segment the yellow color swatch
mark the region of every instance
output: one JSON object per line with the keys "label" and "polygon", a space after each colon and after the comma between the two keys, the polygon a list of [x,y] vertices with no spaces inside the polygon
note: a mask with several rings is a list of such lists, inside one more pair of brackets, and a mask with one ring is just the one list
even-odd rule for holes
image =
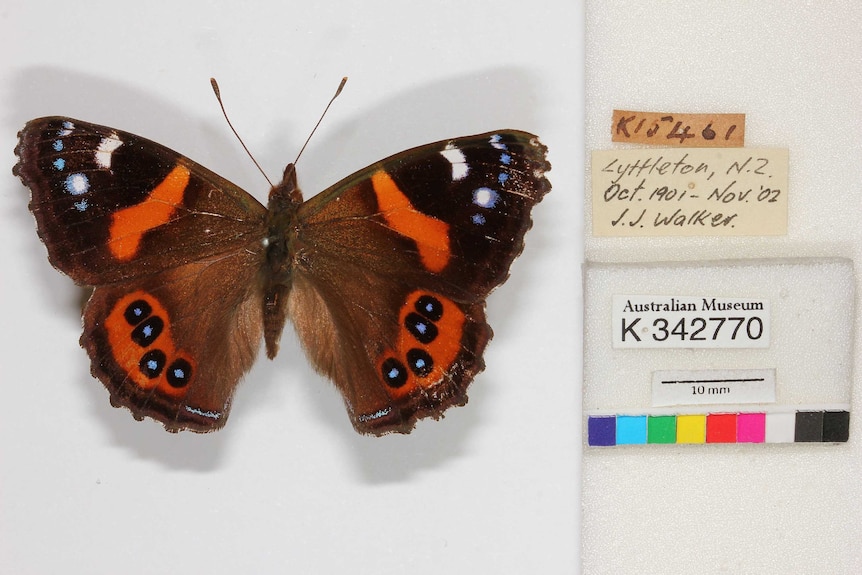
{"label": "yellow color swatch", "polygon": [[706,416],[701,414],[695,414],[691,415],[679,415],[677,418],[677,443],[682,444],[700,444],[705,443],[706,429]]}

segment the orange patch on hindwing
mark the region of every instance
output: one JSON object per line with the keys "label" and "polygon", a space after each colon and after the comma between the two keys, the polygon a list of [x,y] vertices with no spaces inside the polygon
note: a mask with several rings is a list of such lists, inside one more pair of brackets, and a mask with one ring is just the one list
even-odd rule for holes
{"label": "orange patch on hindwing", "polygon": [[196,364],[188,354],[178,349],[172,335],[170,316],[162,304],[150,294],[139,289],[119,299],[104,322],[111,354],[116,362],[131,381],[140,388],[145,390],[156,389],[167,396],[177,398],[184,396],[196,372]]}
{"label": "orange patch on hindwing", "polygon": [[397,232],[415,241],[424,267],[430,271],[437,273],[442,271],[448,263],[451,255],[449,240],[449,224],[416,210],[410,201],[393,180],[385,171],[379,170],[372,175],[371,180],[373,189],[377,198],[379,208],[388,224]]}
{"label": "orange patch on hindwing", "polygon": [[184,193],[190,178],[189,169],[182,165],[177,165],[149,194],[145,200],[139,203],[117,211],[113,214],[109,232],[108,246],[113,256],[122,261],[127,261],[133,258],[138,252],[144,233],[168,222],[182,203]]}
{"label": "orange patch on hindwing", "polygon": [[438,294],[421,291],[414,291],[408,295],[399,313],[399,330],[394,349],[387,351],[378,361],[378,372],[392,395],[397,398],[407,395],[417,387],[427,387],[440,381],[450,369],[460,352],[466,318],[462,310],[452,301]]}

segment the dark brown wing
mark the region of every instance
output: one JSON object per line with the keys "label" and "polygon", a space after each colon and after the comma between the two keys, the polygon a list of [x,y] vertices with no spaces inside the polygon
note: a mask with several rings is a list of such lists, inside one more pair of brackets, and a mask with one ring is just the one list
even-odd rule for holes
{"label": "dark brown wing", "polygon": [[241,189],[176,152],[133,134],[68,118],[42,118],[29,122],[19,135],[18,163],[13,170],[31,190],[31,209],[52,263],[79,284],[96,286],[85,311],[82,344],[91,357],[93,374],[109,389],[113,405],[128,407],[137,418],[152,416],[171,430],[211,431],[224,425],[235,386],[254,360],[262,335],[262,292],[258,275],[263,259],[266,208]]}
{"label": "dark brown wing", "polygon": [[404,152],[366,168],[305,203],[298,213],[298,225],[291,240],[295,253],[289,314],[316,369],[330,377],[344,396],[354,427],[364,433],[410,432],[418,418],[439,417],[449,406],[467,403],[466,389],[473,377],[485,367],[481,356],[492,332],[485,320],[484,306],[488,293],[507,278],[510,264],[522,251],[524,234],[531,225],[530,210],[551,188],[543,174],[551,168],[545,159],[546,148],[531,134],[507,130],[435,143]]}
{"label": "dark brown wing", "polygon": [[15,151],[20,160],[12,170],[32,190],[30,207],[36,219],[38,232],[47,247],[51,263],[81,285],[101,285],[161,271],[187,262],[242,249],[263,237],[264,206],[238,187],[196,163],[157,143],[123,131],[62,117],[48,117],[30,121],[19,134],[19,143]]}

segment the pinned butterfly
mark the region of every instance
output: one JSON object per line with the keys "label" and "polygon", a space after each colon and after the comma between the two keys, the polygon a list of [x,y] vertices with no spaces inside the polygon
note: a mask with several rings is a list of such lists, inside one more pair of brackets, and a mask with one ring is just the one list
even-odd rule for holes
{"label": "pinned butterfly", "polygon": [[490,291],[506,280],[511,262],[521,253],[532,207],[548,192],[546,149],[534,135],[511,129],[447,140],[403,151],[355,173],[304,202],[292,164],[286,167],[283,181],[271,188],[267,208],[234,184],[168,148],[126,132],[61,116],[30,120],[20,133],[14,172],[32,190],[30,207],[52,264],[79,284],[95,287],[84,312],[81,344],[90,356],[92,373],[109,389],[112,405],[129,407],[135,418],[153,417],[171,431],[209,432],[221,428],[227,420],[234,390],[255,359],[262,339],[269,359],[276,356],[284,323],[289,317],[314,368],[332,380],[342,394],[353,425],[361,434],[409,433],[421,417],[439,418],[447,408],[466,404],[468,383],[484,368],[483,352],[493,333],[485,319],[485,301]]}

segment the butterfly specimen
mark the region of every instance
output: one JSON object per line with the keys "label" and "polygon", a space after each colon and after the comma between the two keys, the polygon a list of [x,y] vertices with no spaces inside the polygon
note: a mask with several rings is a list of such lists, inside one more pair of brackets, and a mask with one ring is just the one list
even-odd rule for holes
{"label": "butterfly specimen", "polygon": [[409,433],[419,418],[439,418],[448,407],[466,404],[468,383],[484,368],[482,354],[492,334],[485,316],[485,300],[491,290],[506,280],[511,262],[521,253],[532,207],[550,190],[546,149],[533,134],[503,130],[428,144],[393,155],[351,175],[305,202],[292,164],[286,167],[283,181],[271,189],[266,207],[242,189],[180,154],[137,135],[65,117],[48,117],[31,120],[20,133],[14,172],[31,191],[30,207],[52,264],[80,285],[95,286],[84,312],[81,344],[90,356],[92,373],[109,389],[112,405],[127,407],[137,419],[151,416],[170,430],[213,431],[225,425],[236,385],[253,364],[263,339],[268,358],[275,358],[285,321],[290,319],[313,367],[333,381],[342,394],[353,425],[359,432],[379,435],[392,432]]}

